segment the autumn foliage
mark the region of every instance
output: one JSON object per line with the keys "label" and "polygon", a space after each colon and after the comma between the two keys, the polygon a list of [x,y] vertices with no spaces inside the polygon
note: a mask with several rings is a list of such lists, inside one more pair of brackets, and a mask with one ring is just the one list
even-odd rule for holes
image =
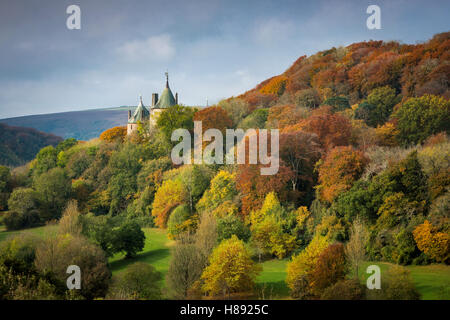
{"label": "autumn foliage", "polygon": [[336,147],[329,152],[319,167],[319,184],[317,187],[321,198],[326,201],[331,202],[342,192],[348,190],[355,181],[359,178],[362,173],[364,168],[368,161],[362,152],[355,150],[349,146],[343,147]]}
{"label": "autumn foliage", "polygon": [[321,295],[326,288],[345,278],[347,271],[347,265],[344,247],[340,242],[329,246],[321,253],[311,274],[310,284],[312,289],[312,292],[317,295]]}
{"label": "autumn foliage", "polygon": [[413,232],[414,238],[416,242],[419,249],[432,258],[439,262],[449,262],[450,256],[450,234],[443,232],[438,232],[436,228],[426,219],[425,222],[417,227]]}
{"label": "autumn foliage", "polygon": [[249,291],[254,287],[256,277],[261,270],[261,267],[253,262],[251,258],[250,253],[242,241],[234,235],[229,239],[225,240],[213,250],[209,260],[209,265],[204,271],[201,277],[203,281],[202,291],[210,295],[214,296],[222,294],[227,295],[234,293]]}
{"label": "autumn foliage", "polygon": [[336,146],[340,146],[349,145],[352,133],[352,126],[350,120],[340,114],[332,113],[330,106],[324,106],[313,111],[310,117],[300,122],[296,125],[285,129],[287,130],[292,130],[297,129],[316,134],[323,147],[328,150]]}
{"label": "autumn foliage", "polygon": [[194,121],[202,121],[202,128],[203,132],[211,128],[220,130],[224,134],[226,128],[232,128],[232,121],[230,117],[226,111],[220,107],[210,107],[202,109],[194,114]]}
{"label": "autumn foliage", "polygon": [[162,228],[166,228],[169,217],[172,210],[184,202],[187,196],[186,191],[184,187],[180,181],[167,180],[159,187],[155,195],[155,199],[153,203],[152,216],[154,216],[156,225]]}
{"label": "autumn foliage", "polygon": [[273,78],[270,81],[260,89],[260,92],[264,94],[272,94],[277,96],[281,96],[286,88],[286,86],[288,79],[286,76],[278,76]]}
{"label": "autumn foliage", "polygon": [[111,142],[115,142],[120,141],[118,142],[123,142],[127,134],[127,128],[124,126],[120,126],[118,127],[114,127],[105,131],[100,135],[100,139],[104,141]]}

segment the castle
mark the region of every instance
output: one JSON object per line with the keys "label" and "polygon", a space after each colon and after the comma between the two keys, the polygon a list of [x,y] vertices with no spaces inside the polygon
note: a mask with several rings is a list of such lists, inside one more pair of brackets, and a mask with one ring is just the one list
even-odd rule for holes
{"label": "castle", "polygon": [[143,103],[142,96],[140,96],[140,101],[138,106],[132,115],[131,110],[128,111],[128,116],[127,135],[129,135],[133,132],[138,129],[138,122],[143,123],[150,120],[149,123],[151,127],[155,126],[157,118],[162,111],[167,108],[174,105],[178,104],[178,93],[173,95],[169,85],[168,73],[166,71],[166,86],[158,100],[158,93],[152,93],[152,105],[150,111],[145,107]]}

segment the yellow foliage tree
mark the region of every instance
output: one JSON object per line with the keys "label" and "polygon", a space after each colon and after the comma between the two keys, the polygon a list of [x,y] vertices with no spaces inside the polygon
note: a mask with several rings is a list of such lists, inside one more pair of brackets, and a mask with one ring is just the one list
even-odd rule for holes
{"label": "yellow foliage tree", "polygon": [[171,211],[179,205],[185,203],[187,198],[186,190],[181,181],[177,180],[166,180],[158,189],[155,195],[155,198],[153,203],[152,216],[154,216],[156,225],[162,228],[166,228],[168,219]]}
{"label": "yellow foliage tree", "polygon": [[282,208],[280,203],[275,193],[271,192],[266,195],[266,196],[263,204],[260,210],[256,210],[251,212],[250,215],[250,224],[255,225],[261,222],[267,216],[271,214],[279,215],[282,211]]}
{"label": "yellow foliage tree", "polygon": [[432,258],[439,262],[447,262],[450,258],[450,234],[442,232],[438,232],[436,228],[426,219],[425,222],[417,227],[413,232],[413,235],[419,249]]}
{"label": "yellow foliage tree", "polygon": [[316,235],[305,249],[297,255],[292,257],[292,259],[287,265],[287,275],[286,282],[288,286],[292,291],[297,290],[297,285],[302,278],[308,278],[313,271],[316,264],[317,260],[322,252],[328,247],[329,243],[328,238],[320,235]]}
{"label": "yellow foliage tree", "polygon": [[381,126],[379,126],[375,129],[375,133],[376,139],[378,144],[382,146],[390,146],[388,147],[396,146],[398,145],[397,138],[396,138],[399,132],[399,130],[395,127],[394,123],[388,122]]}
{"label": "yellow foliage tree", "polygon": [[203,280],[202,291],[212,296],[216,296],[222,294],[225,296],[233,293],[237,293],[249,291],[253,289],[256,277],[260,272],[262,268],[253,262],[250,253],[245,246],[244,242],[240,240],[234,235],[232,237],[221,242],[213,251],[209,259],[210,263],[203,272],[201,279]]}
{"label": "yellow foliage tree", "polygon": [[237,193],[236,189],[235,174],[230,173],[227,171],[221,170],[211,181],[210,189],[206,190],[204,194],[197,204],[197,210],[200,212],[217,209],[216,208],[226,201],[232,200]]}

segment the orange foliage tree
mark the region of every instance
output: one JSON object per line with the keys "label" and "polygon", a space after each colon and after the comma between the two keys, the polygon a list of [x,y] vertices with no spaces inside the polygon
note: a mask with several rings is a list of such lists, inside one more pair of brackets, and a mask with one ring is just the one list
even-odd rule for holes
{"label": "orange foliage tree", "polygon": [[124,126],[117,126],[119,127],[114,127],[102,132],[99,138],[104,141],[111,142],[116,142],[118,141],[123,142],[127,134],[127,128]]}
{"label": "orange foliage tree", "polygon": [[442,232],[438,232],[436,227],[435,227],[426,219],[425,222],[417,227],[413,232],[413,235],[419,249],[432,258],[439,262],[444,262],[448,263],[450,259],[450,234]]}
{"label": "orange foliage tree", "polygon": [[336,146],[341,146],[350,144],[352,133],[352,126],[350,121],[345,117],[339,114],[332,114],[330,106],[324,106],[313,111],[310,117],[302,121],[294,127],[308,132],[317,134],[319,140],[324,148],[328,150]]}
{"label": "orange foliage tree", "polygon": [[293,125],[297,124],[300,120],[306,118],[306,114],[300,110],[300,109],[293,105],[282,105],[280,106],[274,106],[270,108],[268,113],[267,124],[266,124],[268,128],[274,128],[281,129]]}
{"label": "orange foliage tree", "polygon": [[286,192],[282,192],[290,178],[292,172],[288,167],[280,165],[278,173],[274,175],[261,175],[260,171],[261,165],[256,165],[249,164],[245,165],[239,165],[239,167],[236,181],[237,183],[237,189],[242,193],[242,213],[245,217],[253,210],[260,209],[265,198],[265,195],[273,191],[279,195],[281,199],[285,200],[286,196]]}
{"label": "orange foliage tree", "polygon": [[329,246],[321,253],[310,276],[310,285],[313,293],[320,296],[326,288],[345,278],[347,271],[347,265],[344,247],[340,242]]}
{"label": "orange foliage tree", "polygon": [[271,94],[275,95],[279,97],[280,96],[284,93],[288,79],[286,76],[281,75],[279,76],[274,77],[268,81],[268,83],[263,86],[260,90],[261,93],[266,94]]}
{"label": "orange foliage tree", "polygon": [[368,161],[362,152],[355,150],[349,146],[342,147],[337,147],[331,150],[319,165],[319,184],[317,188],[319,192],[320,198],[331,203],[340,193],[349,189],[352,185],[361,175]]}
{"label": "orange foliage tree", "polygon": [[202,121],[202,128],[203,132],[211,128],[217,129],[224,133],[226,128],[232,128],[232,121],[227,112],[223,108],[216,106],[205,108],[198,111],[194,115],[194,121]]}

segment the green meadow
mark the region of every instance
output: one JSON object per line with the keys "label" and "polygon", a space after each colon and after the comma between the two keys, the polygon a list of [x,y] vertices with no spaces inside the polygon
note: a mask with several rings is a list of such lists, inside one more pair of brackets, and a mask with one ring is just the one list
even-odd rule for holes
{"label": "green meadow", "polygon": [[[150,264],[163,275],[163,283],[169,266],[171,248],[174,244],[174,241],[168,239],[165,230],[154,228],[144,228],[146,239],[144,250],[131,259],[126,259],[124,254],[117,254],[109,259],[111,272],[115,275],[123,271],[131,264],[135,262],[142,262]],[[421,294],[423,300],[450,299],[450,267],[442,264],[435,264],[424,266],[407,266],[416,287]],[[262,299],[289,299],[289,290],[285,283],[287,259],[280,260],[276,259],[272,259],[261,263],[263,269],[256,282],[257,286],[255,298]],[[7,231],[3,228],[0,228],[0,242],[11,236],[17,235],[21,233],[31,233],[43,237],[47,234],[57,231],[57,226],[53,225],[34,228],[21,231]],[[365,262],[360,270],[361,279],[365,282],[368,276],[365,272],[367,266],[374,264],[379,266],[382,274],[388,270],[393,264],[382,262]]]}

